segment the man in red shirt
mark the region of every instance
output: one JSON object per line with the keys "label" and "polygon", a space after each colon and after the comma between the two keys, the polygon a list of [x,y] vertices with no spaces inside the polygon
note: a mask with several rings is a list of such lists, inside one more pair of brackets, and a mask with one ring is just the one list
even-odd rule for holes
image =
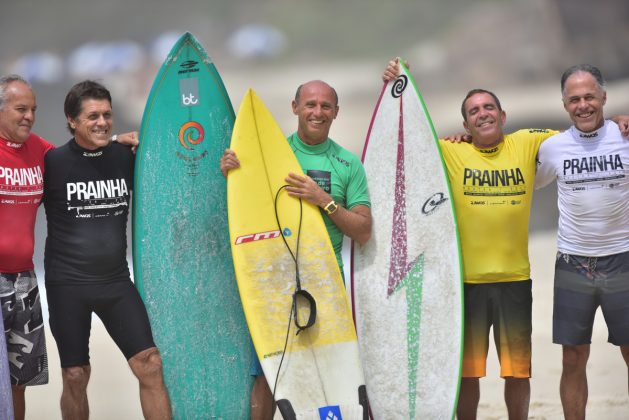
{"label": "man in red shirt", "polygon": [[25,411],[25,386],[46,384],[48,380],[48,369],[41,303],[33,264],[34,232],[37,209],[42,200],[43,188],[44,154],[54,146],[31,132],[37,107],[35,96],[29,84],[19,76],[11,75],[0,79],[0,301],[4,322],[11,378],[15,419],[23,419]]}

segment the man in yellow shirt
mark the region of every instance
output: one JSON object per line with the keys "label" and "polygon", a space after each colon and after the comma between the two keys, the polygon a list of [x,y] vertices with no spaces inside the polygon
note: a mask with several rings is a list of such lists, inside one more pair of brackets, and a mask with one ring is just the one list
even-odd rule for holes
{"label": "man in yellow shirt", "polygon": [[495,94],[484,90],[476,89],[469,92],[463,102],[462,110],[465,130],[472,136],[472,143],[460,144],[440,142],[451,185],[460,235],[464,273],[464,350],[461,387],[457,415],[459,419],[475,418],[480,395],[479,378],[485,376],[489,329],[493,326],[495,342],[501,366],[500,376],[505,379],[505,400],[510,419],[526,419],[528,415],[531,367],[532,298],[528,249],[528,228],[534,184],[537,151],[544,140],[557,132],[549,130],[520,130],[507,136],[502,132],[506,117]]}
{"label": "man in yellow shirt", "polygon": [[472,136],[472,143],[460,144],[440,142],[451,185],[460,235],[464,273],[464,350],[461,385],[457,414],[458,419],[475,418],[480,396],[479,378],[485,376],[489,331],[493,325],[495,342],[501,366],[501,375],[505,380],[505,400],[510,419],[526,419],[528,415],[531,367],[532,297],[528,251],[528,229],[533,190],[537,152],[541,143],[556,132],[548,130],[521,130],[509,135],[502,133],[506,117],[497,97],[492,92],[476,89],[469,92],[462,104],[465,130]]}

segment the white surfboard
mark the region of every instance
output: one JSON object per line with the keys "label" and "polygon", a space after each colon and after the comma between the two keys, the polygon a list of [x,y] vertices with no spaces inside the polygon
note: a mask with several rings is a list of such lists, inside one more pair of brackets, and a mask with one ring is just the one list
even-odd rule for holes
{"label": "white surfboard", "polygon": [[372,239],[364,246],[354,245],[352,290],[356,324],[368,395],[374,419],[449,419],[454,416],[458,392],[462,349],[462,278],[457,231],[447,178],[433,127],[416,85],[407,70],[402,68],[400,78],[384,86],[375,110],[366,142],[363,157],[370,191],[374,224]]}

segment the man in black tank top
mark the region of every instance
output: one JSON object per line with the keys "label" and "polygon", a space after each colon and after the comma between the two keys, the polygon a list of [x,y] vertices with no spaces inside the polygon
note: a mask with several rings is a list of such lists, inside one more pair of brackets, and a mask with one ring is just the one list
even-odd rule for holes
{"label": "man in black tank top", "polygon": [[106,87],[91,81],[84,81],[73,86],[66,97],[64,108],[70,132],[75,136],[66,144],[48,153],[45,158],[44,201],[48,224],[48,234],[45,250],[46,288],[49,306],[50,326],[58,347],[63,377],[63,392],[61,398],[62,418],[88,419],[89,411],[86,390],[90,374],[88,346],[92,312],[96,313],[103,322],[108,332],[127,359],[132,371],[140,383],[140,398],[145,419],[171,419],[170,405],[163,380],[161,358],[154,343],[146,310],[131,280],[126,257],[126,231],[133,179],[134,157],[129,148],[110,141],[112,122],[111,96]]}

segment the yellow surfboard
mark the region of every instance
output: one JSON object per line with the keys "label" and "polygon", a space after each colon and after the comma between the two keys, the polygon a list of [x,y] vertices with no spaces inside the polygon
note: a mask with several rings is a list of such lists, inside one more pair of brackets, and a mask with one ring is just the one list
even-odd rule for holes
{"label": "yellow surfboard", "polygon": [[[347,296],[331,243],[318,208],[289,196],[285,189],[285,179],[289,172],[303,174],[300,166],[281,130],[266,107],[253,91],[249,90],[245,95],[236,119],[230,147],[236,152],[241,164],[240,168],[230,171],[228,178],[228,199],[229,227],[235,272],[246,318],[260,361],[282,416],[286,419],[297,418],[302,419],[366,419],[368,413],[363,376],[358,350],[357,340]],[[314,312],[308,301],[301,296],[296,298],[296,315],[294,308],[294,295],[297,290],[305,291],[313,297],[316,304],[316,320],[311,327],[300,330],[297,325],[304,326]]]}

